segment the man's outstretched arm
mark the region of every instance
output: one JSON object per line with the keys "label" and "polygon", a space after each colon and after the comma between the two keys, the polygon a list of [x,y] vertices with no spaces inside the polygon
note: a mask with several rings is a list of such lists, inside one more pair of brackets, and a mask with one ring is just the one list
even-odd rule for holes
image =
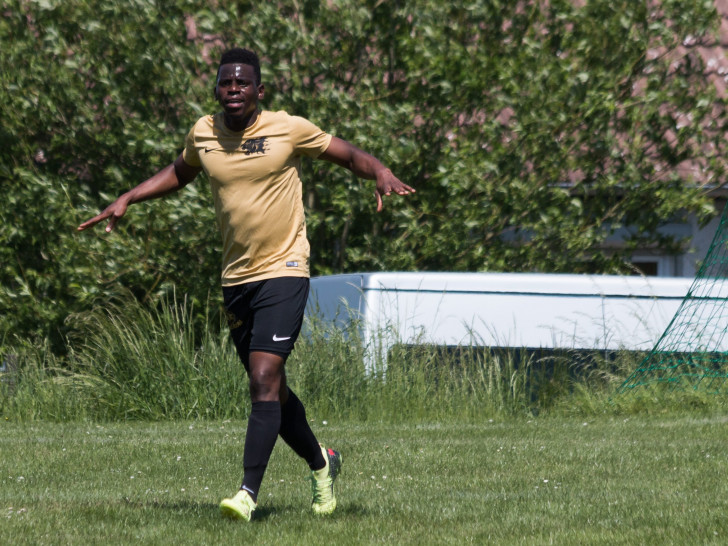
{"label": "man's outstretched arm", "polygon": [[112,231],[118,221],[125,213],[130,204],[161,197],[178,191],[194,179],[202,168],[191,166],[185,162],[181,155],[171,164],[164,168],[148,179],[122,195],[107,207],[103,212],[79,225],[77,230],[82,231],[108,218],[109,222],[106,227],[106,232]]}
{"label": "man's outstretched arm", "polygon": [[377,180],[375,193],[377,201],[377,211],[381,211],[383,207],[382,196],[388,196],[393,192],[399,195],[407,195],[415,192],[415,189],[403,183],[387,168],[376,158],[344,140],[333,137],[328,149],[318,157],[347,168],[360,178]]}

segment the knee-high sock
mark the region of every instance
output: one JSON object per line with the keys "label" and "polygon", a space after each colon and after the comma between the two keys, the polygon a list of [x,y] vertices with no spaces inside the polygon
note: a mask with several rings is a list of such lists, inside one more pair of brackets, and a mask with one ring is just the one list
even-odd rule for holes
{"label": "knee-high sock", "polygon": [[269,459],[274,447],[281,425],[281,404],[277,401],[263,401],[261,402],[253,402],[245,439],[243,464],[244,468],[244,476],[241,488],[249,492],[256,502],[259,490]]}
{"label": "knee-high sock", "polygon": [[287,402],[281,406],[281,417],[280,436],[295,452],[307,462],[311,470],[319,470],[325,466],[325,462],[317,440],[307,421],[305,407],[290,388]]}

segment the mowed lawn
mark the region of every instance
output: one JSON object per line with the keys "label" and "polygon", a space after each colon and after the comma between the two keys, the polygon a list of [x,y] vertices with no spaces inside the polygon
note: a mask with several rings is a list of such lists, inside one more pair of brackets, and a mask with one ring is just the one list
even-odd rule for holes
{"label": "mowed lawn", "polygon": [[720,416],[643,416],[626,418],[542,418],[462,424],[313,423],[319,438],[343,452],[344,465],[337,489],[339,507],[333,516],[321,519],[310,513],[310,488],[305,465],[281,442],[275,447],[254,521],[248,524],[221,519],[217,502],[235,492],[242,475],[242,451],[245,423],[210,421],[100,424],[0,423],[0,544],[414,544],[727,544],[728,536],[728,418]]}

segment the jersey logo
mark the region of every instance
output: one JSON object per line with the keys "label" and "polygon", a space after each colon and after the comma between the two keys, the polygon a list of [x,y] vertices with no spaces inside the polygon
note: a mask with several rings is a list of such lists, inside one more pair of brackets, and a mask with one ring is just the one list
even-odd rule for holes
{"label": "jersey logo", "polygon": [[290,336],[286,337],[278,337],[277,334],[274,334],[272,338],[274,342],[289,340],[290,338]]}
{"label": "jersey logo", "polygon": [[236,329],[240,327],[244,324],[242,320],[238,319],[236,315],[230,311],[226,310],[225,312],[229,328],[232,330]]}
{"label": "jersey logo", "polygon": [[268,141],[268,137],[263,137],[259,138],[249,139],[243,142],[240,148],[246,155],[260,154],[264,154],[267,148]]}

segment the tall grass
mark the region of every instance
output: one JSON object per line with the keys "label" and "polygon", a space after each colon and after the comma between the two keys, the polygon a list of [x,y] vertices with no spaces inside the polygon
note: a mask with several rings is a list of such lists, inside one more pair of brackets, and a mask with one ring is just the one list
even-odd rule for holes
{"label": "tall grass", "polygon": [[47,419],[59,421],[75,420],[90,417],[89,412],[91,405],[88,396],[95,388],[98,379],[71,372],[64,365],[64,361],[54,355],[48,343],[21,341],[12,346],[6,345],[3,357],[6,370],[0,376],[0,413],[7,418],[28,420]]}
{"label": "tall grass", "polygon": [[40,417],[61,420],[90,417],[98,420],[225,417],[241,417],[246,415],[249,396],[242,366],[218,318],[207,316],[197,325],[195,309],[187,301],[165,300],[150,309],[130,298],[112,302],[87,314],[71,317],[75,330],[68,342],[68,354],[61,363],[51,355],[47,347],[14,346],[17,362],[17,369],[6,378],[1,406],[3,413],[26,418]]}
{"label": "tall grass", "polygon": [[105,418],[172,418],[227,417],[244,415],[248,397],[243,368],[218,323],[216,328],[211,327],[211,318],[206,315],[202,327],[195,323],[193,306],[186,301],[164,300],[152,311],[136,302],[117,303],[82,317],[80,330],[71,344],[71,360],[74,371],[100,378],[103,385],[96,400],[96,413]]}
{"label": "tall grass", "polygon": [[[632,395],[614,399],[615,391],[639,360],[639,356],[623,353],[611,358],[573,353],[541,355],[526,351],[508,350],[495,351],[472,347],[444,348],[423,344],[393,346],[384,362],[370,357],[377,352],[363,345],[355,323],[342,330],[311,320],[287,364],[288,382],[306,404],[309,414],[324,419],[367,421],[478,420],[500,416],[532,415],[544,412],[595,414],[610,412],[662,411],[666,400],[675,407],[710,409],[723,402],[697,393],[679,393],[666,397],[647,387]],[[130,298],[116,300],[87,314],[71,317],[75,330],[67,342],[67,354],[62,358],[55,356],[47,344],[23,342],[1,348],[13,364],[0,377],[0,412],[7,418],[31,420],[44,419],[63,421],[85,419],[102,420],[157,419],[246,418],[249,406],[248,381],[219,315],[199,314],[189,302],[172,298],[150,308]]]}

